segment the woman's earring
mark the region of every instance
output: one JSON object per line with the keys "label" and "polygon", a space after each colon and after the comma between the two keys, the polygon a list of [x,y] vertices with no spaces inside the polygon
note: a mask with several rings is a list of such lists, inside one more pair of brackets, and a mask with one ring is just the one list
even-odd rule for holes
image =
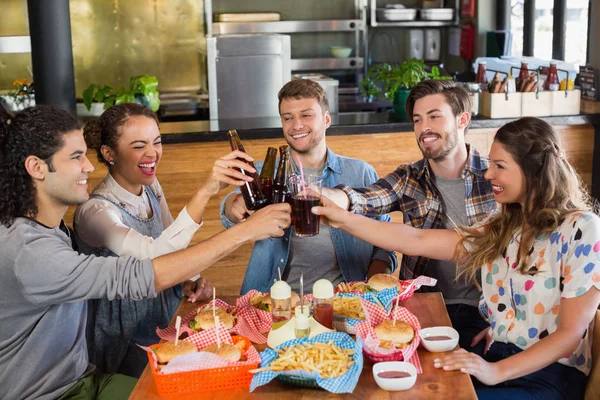
{"label": "woman's earring", "polygon": [[109,163],[112,167],[114,165],[114,161],[109,161]]}

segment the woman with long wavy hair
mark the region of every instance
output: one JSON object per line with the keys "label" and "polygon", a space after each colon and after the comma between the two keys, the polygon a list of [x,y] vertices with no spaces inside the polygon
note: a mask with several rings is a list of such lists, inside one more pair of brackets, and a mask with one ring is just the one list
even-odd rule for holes
{"label": "woman with long wavy hair", "polygon": [[507,124],[498,130],[490,151],[490,167],[484,176],[491,182],[500,210],[476,227],[451,230],[421,230],[397,223],[382,223],[349,213],[326,199],[322,207],[313,207],[313,212],[322,216],[331,224],[379,247],[400,251],[404,254],[456,261],[460,267],[457,279],[469,279],[475,282],[480,273],[483,294],[480,309],[490,323],[490,329],[479,334],[478,341],[487,336],[489,349],[483,358],[462,349],[435,360],[434,367],[446,370],[457,370],[471,374],[475,379],[477,395],[481,399],[520,398],[573,399],[583,398],[586,380],[591,368],[591,352],[593,321],[600,302],[600,219],[592,210],[591,202],[576,172],[566,159],[557,134],[549,124],[539,119],[528,117]]}

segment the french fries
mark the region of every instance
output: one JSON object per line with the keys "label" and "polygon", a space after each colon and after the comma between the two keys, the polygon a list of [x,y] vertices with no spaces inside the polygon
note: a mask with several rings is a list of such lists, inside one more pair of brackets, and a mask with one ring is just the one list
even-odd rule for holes
{"label": "french fries", "polygon": [[365,316],[359,297],[348,297],[336,296],[334,299],[334,314],[337,315],[355,319],[364,320]]}
{"label": "french fries", "polygon": [[328,343],[315,343],[313,344],[301,343],[283,349],[277,350],[278,356],[269,366],[248,371],[251,373],[257,373],[269,370],[277,372],[281,371],[298,370],[303,370],[311,372],[319,372],[320,377],[329,379],[336,378],[345,374],[354,363],[352,356],[355,350],[347,349],[342,349],[334,344],[332,340]]}

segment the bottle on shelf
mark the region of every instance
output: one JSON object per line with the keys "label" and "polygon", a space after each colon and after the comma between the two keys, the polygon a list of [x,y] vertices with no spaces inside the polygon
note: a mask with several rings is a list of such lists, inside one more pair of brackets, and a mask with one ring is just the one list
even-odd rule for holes
{"label": "bottle on shelf", "polygon": [[279,280],[272,285],[270,289],[271,298],[272,330],[276,330],[286,324],[291,318],[291,288],[285,281]]}
{"label": "bottle on shelf", "polygon": [[330,329],[333,329],[333,311],[334,291],[332,283],[326,279],[320,279],[315,282],[313,286],[313,298],[314,308],[313,306],[315,320],[324,326]]}
{"label": "bottle on shelf", "polygon": [[486,70],[486,61],[482,61],[478,64],[478,68],[476,78],[476,83],[480,84],[482,91],[488,91],[488,82]]}
{"label": "bottle on shelf", "polygon": [[556,63],[550,63],[550,65],[546,79],[544,83],[544,90],[554,91],[558,91],[559,89],[559,79],[558,74],[557,67]]}
{"label": "bottle on shelf", "polygon": [[[255,211],[264,207],[270,203],[269,199],[263,194],[260,184],[258,173],[252,173],[236,168],[240,172],[245,175],[253,177],[253,181],[244,183],[244,184],[240,189],[247,209],[250,210]],[[232,151],[233,150],[238,150],[247,153],[238,135],[236,130],[228,130],[228,136]],[[247,163],[256,169],[253,162],[249,162],[241,159],[240,160]]]}
{"label": "bottle on shelf", "polygon": [[273,147],[269,147],[264,162],[259,178],[262,190],[265,196],[270,200],[272,199],[272,191],[274,180],[276,159],[277,157],[277,149]]}
{"label": "bottle on shelf", "polygon": [[272,195],[272,202],[275,204],[287,202],[291,203],[291,193],[288,186],[288,179],[290,175],[293,175],[293,168],[291,160],[291,156],[289,150],[289,146],[285,145],[279,147],[280,153],[280,160],[279,165],[273,186]]}

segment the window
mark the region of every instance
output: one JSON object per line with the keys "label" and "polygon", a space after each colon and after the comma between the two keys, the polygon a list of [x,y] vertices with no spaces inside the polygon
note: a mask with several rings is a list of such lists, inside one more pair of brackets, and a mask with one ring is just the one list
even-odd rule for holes
{"label": "window", "polygon": [[[568,0],[565,21],[566,26],[565,49],[565,61],[580,65],[584,65],[586,61],[588,26],[588,20],[589,0]],[[534,57],[544,59],[552,59],[552,45],[554,33],[554,23],[553,16],[554,0],[535,0],[535,7]],[[523,56],[524,29],[524,4],[526,0],[511,0],[511,12],[510,27],[513,36],[511,54],[512,56]]]}

